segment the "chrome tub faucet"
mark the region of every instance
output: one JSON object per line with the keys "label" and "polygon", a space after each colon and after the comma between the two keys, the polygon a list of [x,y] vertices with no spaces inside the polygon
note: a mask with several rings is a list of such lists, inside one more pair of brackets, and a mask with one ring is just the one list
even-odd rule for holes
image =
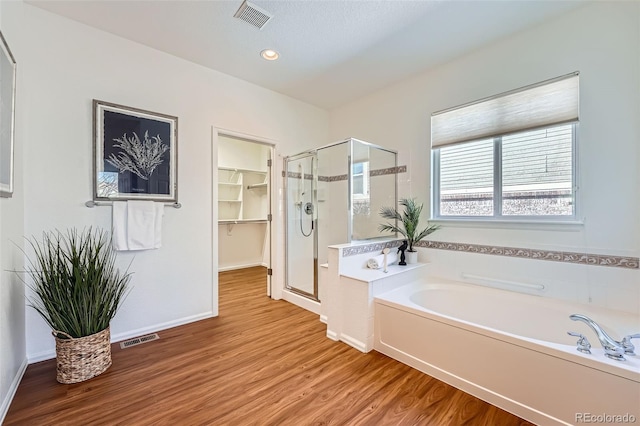
{"label": "chrome tub faucet", "polygon": [[596,334],[605,352],[606,356],[614,360],[623,361],[625,360],[624,354],[631,355],[635,355],[635,347],[630,341],[635,338],[640,338],[640,334],[626,335],[621,341],[617,341],[610,336],[594,321],[585,315],[579,314],[572,314],[569,319],[576,321],[581,321],[588,325]]}

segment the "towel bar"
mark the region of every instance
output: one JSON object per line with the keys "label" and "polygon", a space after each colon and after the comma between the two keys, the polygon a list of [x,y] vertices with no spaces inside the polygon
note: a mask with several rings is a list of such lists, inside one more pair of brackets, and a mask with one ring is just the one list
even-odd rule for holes
{"label": "towel bar", "polygon": [[[89,208],[92,208],[96,206],[101,206],[112,205],[112,201],[98,201],[90,200],[86,202],[85,201],[85,206]],[[175,203],[165,203],[165,205],[173,207],[177,209],[181,208],[182,207],[181,203],[177,202],[173,202]]]}

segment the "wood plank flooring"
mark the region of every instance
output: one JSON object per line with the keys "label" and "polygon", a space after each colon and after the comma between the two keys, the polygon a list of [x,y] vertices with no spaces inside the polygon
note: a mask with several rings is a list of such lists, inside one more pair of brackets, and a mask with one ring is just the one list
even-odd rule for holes
{"label": "wood plank flooring", "polygon": [[286,302],[270,300],[265,294],[265,270],[260,267],[220,273],[220,313],[218,317],[158,332],[161,339],[122,350],[117,344],[112,345],[113,366],[102,375],[80,384],[64,385],[56,383],[55,360],[29,365],[6,418],[4,425],[331,425],[530,425],[523,420],[374,351],[366,355],[346,345],[326,338],[326,326],[313,314]]}

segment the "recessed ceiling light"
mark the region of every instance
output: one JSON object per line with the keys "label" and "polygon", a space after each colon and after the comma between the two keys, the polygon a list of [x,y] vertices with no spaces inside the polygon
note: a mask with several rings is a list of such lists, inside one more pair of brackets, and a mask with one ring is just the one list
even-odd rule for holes
{"label": "recessed ceiling light", "polygon": [[276,51],[271,49],[266,49],[260,52],[261,56],[266,60],[273,61],[278,59],[280,54]]}

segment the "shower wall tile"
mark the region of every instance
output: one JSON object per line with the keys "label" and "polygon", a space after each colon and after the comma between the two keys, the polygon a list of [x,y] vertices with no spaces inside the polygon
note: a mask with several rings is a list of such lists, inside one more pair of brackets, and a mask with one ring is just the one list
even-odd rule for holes
{"label": "shower wall tile", "polygon": [[[617,256],[602,254],[571,252],[550,251],[535,249],[512,247],[507,247],[473,244],[423,240],[415,244],[415,246],[432,249],[502,256],[517,258],[551,261],[587,265],[602,266],[627,269],[640,269],[640,259],[636,257]],[[343,250],[343,256],[349,256],[369,252],[380,251],[386,247],[393,248],[399,246],[399,241],[367,244],[350,247]]]}
{"label": "shower wall tile", "polygon": [[402,243],[402,240],[394,240],[390,241],[374,243],[358,245],[353,246],[344,248],[342,252],[343,257],[353,256],[365,253],[376,252],[381,252],[385,248],[390,248],[390,249],[399,247]]}
{"label": "shower wall tile", "polygon": [[[370,176],[380,176],[393,174],[406,173],[408,167],[404,166],[399,166],[390,168],[371,170],[370,172]],[[317,177],[319,181],[328,182],[335,182],[348,180],[348,174],[340,174],[342,175],[325,176],[321,175]],[[300,173],[289,172],[289,177],[300,178]],[[305,179],[312,179],[312,175],[305,174]]]}

